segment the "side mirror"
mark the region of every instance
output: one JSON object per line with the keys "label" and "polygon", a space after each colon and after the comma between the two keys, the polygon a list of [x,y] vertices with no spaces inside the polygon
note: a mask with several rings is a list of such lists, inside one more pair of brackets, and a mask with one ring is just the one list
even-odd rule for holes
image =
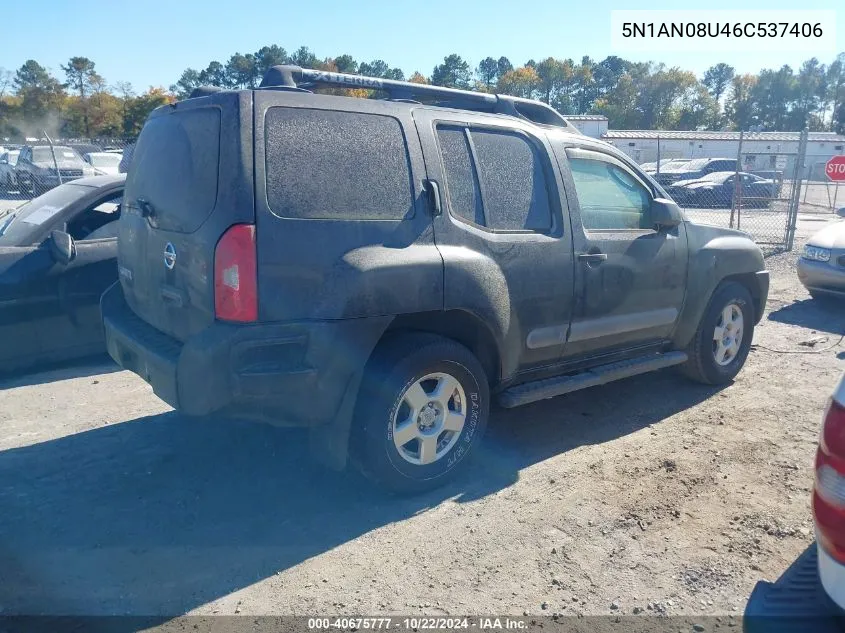
{"label": "side mirror", "polygon": [[840,207],[836,212],[839,217],[844,218],[845,218],[845,207]]}
{"label": "side mirror", "polygon": [[683,221],[683,216],[679,207],[674,201],[662,198],[657,198],[652,201],[650,212],[652,224],[659,230],[665,228],[670,228],[678,226]]}
{"label": "side mirror", "polygon": [[66,232],[57,230],[53,230],[50,235],[49,242],[50,253],[54,261],[59,264],[66,265],[70,263],[76,256],[76,247],[73,238]]}

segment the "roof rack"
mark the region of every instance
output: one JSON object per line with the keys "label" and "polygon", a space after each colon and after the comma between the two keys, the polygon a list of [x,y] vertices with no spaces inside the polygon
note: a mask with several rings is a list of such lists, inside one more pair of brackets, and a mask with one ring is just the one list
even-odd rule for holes
{"label": "roof rack", "polygon": [[269,69],[264,76],[259,88],[294,90],[316,87],[336,87],[369,89],[385,91],[391,100],[402,101],[435,101],[434,105],[475,111],[505,114],[540,124],[563,128],[580,135],[579,130],[548,105],[539,101],[517,97],[464,90],[387,79],[309,69],[288,65],[277,65]]}

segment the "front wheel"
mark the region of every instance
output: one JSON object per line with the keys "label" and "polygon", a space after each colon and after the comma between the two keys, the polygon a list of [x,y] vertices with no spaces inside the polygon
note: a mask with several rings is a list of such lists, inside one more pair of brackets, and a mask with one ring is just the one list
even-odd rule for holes
{"label": "front wheel", "polygon": [[746,287],[736,282],[723,282],[717,287],[701,320],[698,328],[687,350],[690,359],[680,368],[686,375],[695,380],[707,384],[716,385],[728,383],[738,374],[745,362],[749,353],[754,329],[754,310],[751,295]]}
{"label": "front wheel", "polygon": [[418,492],[440,486],[455,476],[479,443],[486,428],[489,411],[489,388],[483,368],[475,356],[465,347],[451,340],[430,334],[414,333],[395,336],[380,344],[368,364],[357,402],[350,446],[352,460],[364,474],[382,486],[396,492]]}

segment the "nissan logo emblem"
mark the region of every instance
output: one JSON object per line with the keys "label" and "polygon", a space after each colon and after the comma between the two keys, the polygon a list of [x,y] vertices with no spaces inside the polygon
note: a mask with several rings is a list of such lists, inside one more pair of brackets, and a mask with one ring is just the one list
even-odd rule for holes
{"label": "nissan logo emblem", "polygon": [[164,252],[164,262],[165,266],[168,270],[172,270],[175,266],[176,260],[176,251],[174,246],[172,243],[168,242],[165,247]]}

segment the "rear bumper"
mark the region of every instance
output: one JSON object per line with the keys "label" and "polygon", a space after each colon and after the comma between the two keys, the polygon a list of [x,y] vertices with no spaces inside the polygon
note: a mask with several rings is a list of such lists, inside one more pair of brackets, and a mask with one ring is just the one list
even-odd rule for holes
{"label": "rear bumper", "polygon": [[175,408],[191,415],[202,415],[231,407],[243,415],[298,425],[318,425],[330,422],[338,413],[348,387],[355,383],[381,334],[390,322],[390,317],[333,321],[238,325],[216,322],[183,343],[159,331],[138,317],[126,303],[119,282],[104,292],[101,302],[107,349],[111,357],[122,367],[144,378],[160,398]]}
{"label": "rear bumper", "polygon": [[808,260],[802,257],[798,259],[797,272],[799,279],[804,286],[810,290],[845,297],[845,268],[826,262],[820,262]]}

